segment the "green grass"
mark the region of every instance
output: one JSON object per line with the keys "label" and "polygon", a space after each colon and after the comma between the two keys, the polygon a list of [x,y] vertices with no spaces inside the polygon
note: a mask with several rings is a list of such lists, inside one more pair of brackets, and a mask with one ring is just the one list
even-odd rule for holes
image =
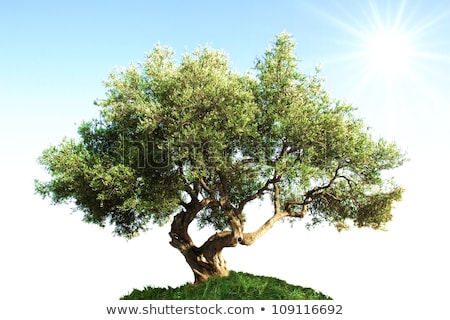
{"label": "green grass", "polygon": [[147,287],[142,290],[135,289],[129,294],[121,298],[121,300],[332,300],[332,298],[310,288],[306,288],[289,284],[282,280],[276,278],[263,276],[258,276],[246,273],[230,271],[229,277],[213,277],[202,283],[195,285],[189,283],[176,288],[157,288]]}

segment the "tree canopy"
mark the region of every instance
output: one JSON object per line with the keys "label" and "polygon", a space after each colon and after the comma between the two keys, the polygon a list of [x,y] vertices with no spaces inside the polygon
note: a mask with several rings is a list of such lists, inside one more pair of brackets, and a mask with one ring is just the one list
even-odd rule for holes
{"label": "tree canopy", "polygon": [[[142,63],[112,72],[107,80],[105,98],[95,101],[100,111],[100,117],[80,124],[78,139],[64,139],[60,144],[46,149],[39,160],[52,177],[49,181],[36,181],[36,192],[56,203],[71,202],[84,214],[84,221],[104,226],[109,223],[114,226],[114,234],[132,238],[152,223],[161,225],[172,221],[171,244],[181,251],[189,249],[206,249],[207,242],[201,248],[194,245],[187,232],[187,227],[193,220],[201,227],[210,226],[218,232],[207,240],[219,247],[251,244],[277,221],[286,218],[296,220],[307,219],[308,227],[327,223],[341,230],[351,226],[383,229],[390,220],[393,203],[401,198],[402,188],[384,175],[384,171],[400,166],[406,159],[395,143],[374,138],[361,120],[354,116],[354,106],[330,97],[318,72],[308,75],[301,72],[295,51],[295,42],[289,34],[281,33],[264,55],[257,59],[253,71],[244,74],[233,71],[225,53],[208,47],[201,47],[191,54],[185,54],[178,64],[170,47],[155,46]],[[244,230],[246,204],[264,199],[271,200],[274,215],[256,231]]]}

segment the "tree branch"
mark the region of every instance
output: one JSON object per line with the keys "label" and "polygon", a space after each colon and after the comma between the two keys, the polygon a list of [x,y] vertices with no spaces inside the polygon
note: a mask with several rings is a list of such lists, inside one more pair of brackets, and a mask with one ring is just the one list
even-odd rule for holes
{"label": "tree branch", "polygon": [[186,252],[186,251],[195,247],[193,242],[191,238],[188,233],[188,228],[190,224],[194,219],[197,214],[204,206],[196,199],[192,199],[190,203],[186,206],[186,210],[183,210],[174,217],[169,234],[171,238],[170,244],[177,249],[182,252]]}
{"label": "tree branch", "polygon": [[277,182],[273,182],[274,192],[274,215],[278,215],[280,214],[281,206],[279,195],[280,193],[279,187]]}
{"label": "tree branch", "polygon": [[221,203],[225,204],[228,203],[229,199],[228,194],[228,182],[225,176],[220,172],[218,174],[220,181],[220,182],[217,186],[221,199]]}
{"label": "tree branch", "polygon": [[308,199],[313,198],[314,194],[325,189],[328,189],[334,182],[339,177],[339,171],[341,168],[339,165],[338,167],[335,171],[333,176],[327,184],[322,186],[316,187],[308,191],[305,195],[305,199]]}
{"label": "tree branch", "polygon": [[343,175],[339,175],[341,176],[338,176],[338,178],[342,178],[346,180],[350,189],[352,189],[352,185],[353,181],[349,178]]}
{"label": "tree branch", "polygon": [[186,176],[184,172],[182,163],[178,163],[178,168],[180,176],[181,177],[183,177],[184,185],[184,190],[188,193],[191,198],[191,199],[195,199],[198,200],[198,196],[200,192],[200,190],[199,181],[197,180],[191,183],[192,182],[187,181]]}
{"label": "tree branch", "polygon": [[188,193],[192,200],[193,199],[198,199],[198,192],[188,184],[186,183],[184,186],[185,191]]}
{"label": "tree branch", "polygon": [[[339,175],[340,166],[338,166],[329,182],[325,185],[314,188],[305,193],[303,201],[287,201],[285,204],[284,209],[288,214],[288,216],[295,217],[299,217],[303,218],[306,215],[308,206],[311,203],[316,199],[323,195],[323,190],[329,189],[337,179],[342,178],[346,180],[350,187],[352,180],[343,175]],[[293,206],[302,206],[302,210],[293,212],[290,211]],[[326,193],[331,197],[336,200],[340,201],[341,199],[330,193]]]}
{"label": "tree branch", "polygon": [[231,167],[234,169],[235,169],[243,165],[252,163],[256,163],[258,162],[257,159],[251,158],[247,158],[249,159],[243,159],[239,161],[238,161]]}
{"label": "tree branch", "polygon": [[244,233],[243,236],[242,240],[240,243],[243,245],[247,245],[247,246],[251,245],[258,239],[264,235],[267,231],[271,229],[276,222],[283,218],[287,216],[287,212],[281,211],[279,213],[272,216],[262,225],[256,231],[248,233]]}
{"label": "tree branch", "polygon": [[209,252],[211,255],[216,253],[225,247],[229,247],[234,246],[238,243],[233,244],[233,236],[231,231],[229,230],[225,230],[227,231],[218,232],[213,235],[210,237],[208,239],[200,248],[205,255],[207,257]]}
{"label": "tree branch", "polygon": [[264,186],[259,189],[253,194],[247,197],[239,203],[238,210],[240,212],[242,212],[246,204],[251,201],[265,194],[270,188],[269,188],[271,184],[278,182],[282,179],[278,176],[267,180]]}
{"label": "tree branch", "polygon": [[212,191],[211,190],[206,183],[203,178],[200,178],[199,181],[203,189],[211,195],[212,195]]}
{"label": "tree branch", "polygon": [[[304,199],[306,200],[302,202],[296,201],[288,201],[285,203],[284,210],[286,212],[287,216],[293,217],[297,217],[302,218],[306,215],[308,206],[312,201],[312,199]],[[291,211],[291,208],[295,206],[302,206],[302,210],[300,211]]]}
{"label": "tree branch", "polygon": [[[259,228],[255,232],[245,233],[244,232],[241,244],[246,245],[251,245],[269,230],[271,229],[276,222],[286,217],[303,218],[307,213],[309,204],[317,197],[321,194],[323,190],[330,188],[337,178],[346,178],[339,175],[340,165],[335,171],[333,176],[326,185],[319,186],[312,189],[305,193],[303,201],[289,201],[285,203],[284,210],[281,210],[280,191],[278,183],[281,181],[281,177],[275,174],[273,178],[266,181],[265,185],[254,194],[248,197],[240,204],[240,208],[250,201],[265,193],[271,184],[273,185],[274,214]],[[301,211],[290,211],[295,206],[301,206]],[[330,196],[334,197],[336,196],[332,195]]]}
{"label": "tree branch", "polygon": [[197,180],[195,180],[193,184],[193,188],[197,195],[200,194],[201,190],[201,187],[200,182],[197,178]]}

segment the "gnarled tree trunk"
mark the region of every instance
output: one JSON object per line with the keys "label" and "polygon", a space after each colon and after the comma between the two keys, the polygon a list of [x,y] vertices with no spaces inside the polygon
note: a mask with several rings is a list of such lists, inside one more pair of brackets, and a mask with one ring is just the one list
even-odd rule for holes
{"label": "gnarled tree trunk", "polygon": [[[181,252],[194,273],[195,284],[206,280],[212,276],[224,276],[228,274],[226,263],[222,255],[223,248],[228,247],[234,247],[239,244],[249,246],[271,229],[276,222],[286,217],[303,218],[307,211],[308,201],[303,202],[287,203],[284,211],[281,207],[278,184],[279,178],[269,179],[266,184],[252,196],[246,198],[238,208],[232,206],[227,200],[226,191],[220,190],[223,197],[220,201],[207,199],[201,201],[197,200],[196,194],[192,194],[192,201],[188,204],[183,205],[185,209],[175,216],[171,226],[171,230],[169,234],[171,238],[170,244]],[[195,246],[191,238],[188,233],[189,224],[193,221],[198,213],[213,201],[221,206],[229,220],[231,230],[222,231],[214,234],[200,247]],[[242,211],[246,203],[256,198],[266,191],[271,183],[273,185],[274,207],[274,214],[259,228],[253,232],[248,233],[244,233],[244,223],[242,217]],[[302,211],[293,211],[290,207],[294,205],[301,206]]]}
{"label": "gnarled tree trunk", "polygon": [[194,273],[195,283],[199,283],[204,281],[213,276],[224,276],[228,275],[228,270],[226,266],[226,262],[223,257],[222,250],[206,252],[202,249],[194,246],[188,250],[183,252],[182,253],[193,272]]}
{"label": "gnarled tree trunk", "polygon": [[171,226],[171,230],[169,234],[171,238],[170,244],[182,253],[193,272],[195,279],[195,284],[206,280],[212,276],[224,276],[228,275],[228,270],[226,266],[226,262],[222,254],[223,247],[235,247],[242,238],[231,231],[224,231],[216,233],[209,238],[203,245],[199,247],[195,246],[187,231],[189,225],[203,206],[199,201],[193,201],[181,212],[175,216]]}

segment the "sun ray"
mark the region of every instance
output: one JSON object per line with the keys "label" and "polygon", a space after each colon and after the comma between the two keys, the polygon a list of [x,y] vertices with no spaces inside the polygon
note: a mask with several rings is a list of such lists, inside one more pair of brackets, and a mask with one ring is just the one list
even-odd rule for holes
{"label": "sun ray", "polygon": [[[325,71],[338,76],[338,88],[343,89],[351,103],[356,103],[359,107],[368,106],[364,113],[368,117],[375,117],[372,121],[379,124],[382,131],[393,137],[399,134],[395,125],[401,122],[404,114],[413,112],[419,115],[426,107],[430,112],[434,108],[438,114],[444,115],[448,113],[443,105],[442,92],[447,92],[448,88],[445,84],[447,78],[436,65],[450,63],[450,54],[445,54],[448,43],[441,37],[436,37],[436,33],[446,35],[442,28],[443,23],[450,15],[448,7],[435,7],[425,15],[420,3],[414,3],[404,0],[395,2],[387,1],[378,1],[358,2],[354,10],[345,12],[336,5],[324,11],[317,8],[316,13],[342,33],[346,33],[347,37],[338,37],[329,40],[337,50],[330,51],[328,56],[322,61]],[[430,79],[442,78],[439,88],[430,86]],[[413,97],[428,97],[428,101],[415,102]],[[346,38],[345,42],[338,42],[341,38]],[[345,74],[344,80],[340,75]]]}
{"label": "sun ray", "polygon": [[[344,43],[350,51],[344,52],[330,52],[330,56],[326,57],[325,69],[328,69],[327,64],[334,66],[344,64],[358,76],[363,83],[376,79],[385,81],[387,76],[393,82],[398,75],[399,80],[413,73],[420,60],[426,61],[437,60],[448,62],[450,55],[437,54],[433,52],[433,45],[428,38],[434,27],[450,16],[450,12],[445,10],[435,11],[424,17],[418,4],[413,4],[405,0],[396,2],[385,2],[384,6],[377,1],[369,1],[366,7],[359,3],[361,11],[344,12],[338,5],[334,6],[325,11],[310,4],[310,9],[314,11],[339,29],[348,33],[354,40],[349,40]],[[386,69],[381,68],[384,62]],[[389,71],[390,68],[398,69]],[[357,83],[361,86],[361,81]]]}

